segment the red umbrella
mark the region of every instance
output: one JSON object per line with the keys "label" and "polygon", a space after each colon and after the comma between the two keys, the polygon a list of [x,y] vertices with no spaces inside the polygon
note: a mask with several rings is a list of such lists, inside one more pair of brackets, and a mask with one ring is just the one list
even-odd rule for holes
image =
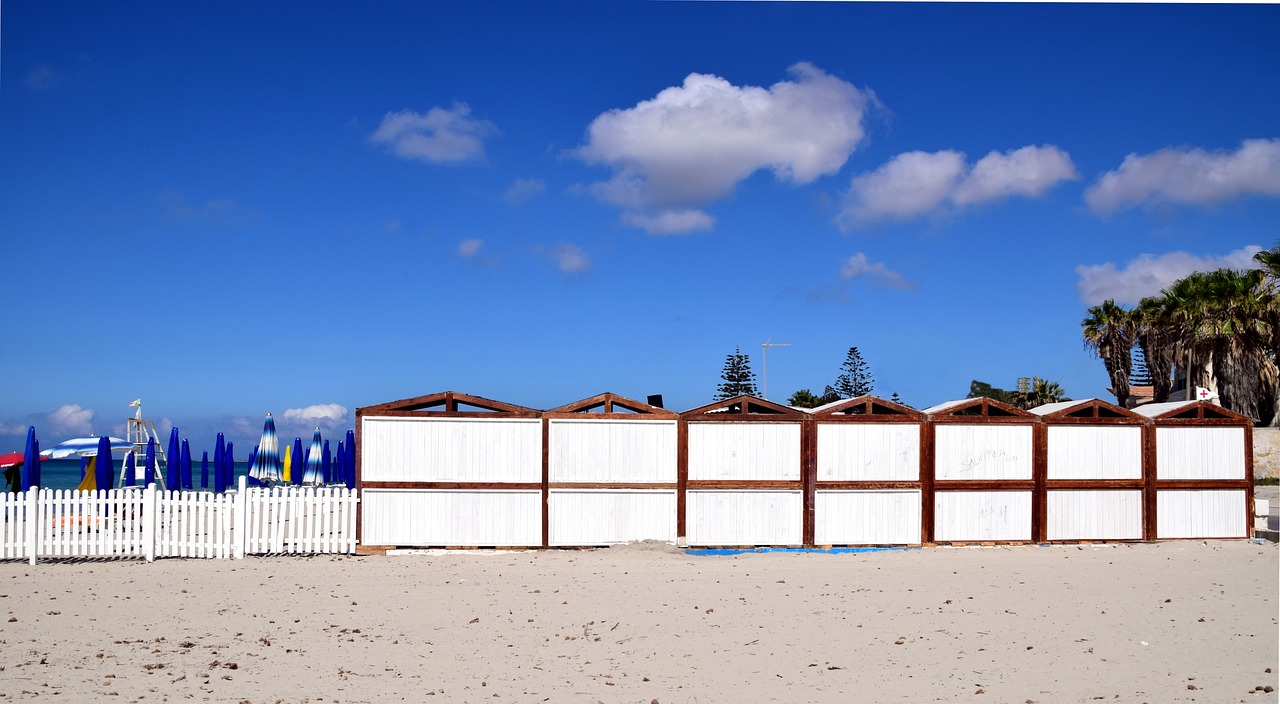
{"label": "red umbrella", "polygon": [[[24,453],[20,452],[13,452],[1,455],[0,456],[0,468],[8,467],[20,464],[24,462]],[[48,458],[41,457],[41,461],[46,461]]]}

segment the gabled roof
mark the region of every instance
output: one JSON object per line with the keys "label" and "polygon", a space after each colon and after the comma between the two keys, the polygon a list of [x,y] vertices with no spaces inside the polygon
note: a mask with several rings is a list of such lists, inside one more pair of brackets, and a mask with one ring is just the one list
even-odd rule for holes
{"label": "gabled roof", "polygon": [[884,420],[923,420],[924,413],[916,409],[878,397],[869,395],[848,399],[842,399],[807,411],[817,417],[840,417],[857,416],[868,419],[874,418]]}
{"label": "gabled roof", "polygon": [[398,415],[461,414],[475,415],[484,414],[495,414],[520,417],[537,417],[541,412],[529,408],[454,391],[445,391],[427,395],[358,408],[357,415],[394,414]]}
{"label": "gabled roof", "polygon": [[1211,419],[1228,420],[1251,424],[1252,420],[1247,416],[1239,414],[1207,401],[1192,400],[1187,401],[1145,404],[1134,409],[1136,413],[1157,420],[1186,419]]}
{"label": "gabled roof", "polygon": [[606,392],[547,411],[546,415],[555,415],[622,417],[633,418],[672,419],[680,417],[678,413],[613,393]]}
{"label": "gabled roof", "polygon": [[934,418],[971,417],[976,417],[1018,419],[1035,419],[1034,415],[1010,405],[987,398],[979,398],[960,399],[941,403],[923,410],[924,413]]}
{"label": "gabled roof", "polygon": [[1127,420],[1133,422],[1142,422],[1142,417],[1132,411],[1100,399],[1090,398],[1091,399],[1072,400],[1046,404],[1030,409],[1030,412],[1051,421],[1056,420],[1102,420],[1113,421]]}
{"label": "gabled roof", "polygon": [[741,395],[733,398],[717,401],[707,405],[683,412],[679,415],[685,419],[730,420],[753,419],[802,419],[808,415],[803,411],[748,395]]}

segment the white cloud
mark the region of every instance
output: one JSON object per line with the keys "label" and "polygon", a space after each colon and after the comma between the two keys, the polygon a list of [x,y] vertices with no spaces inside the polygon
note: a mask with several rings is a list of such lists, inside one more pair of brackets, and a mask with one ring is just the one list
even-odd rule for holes
{"label": "white cloud", "polygon": [[1197,271],[1211,271],[1223,268],[1242,270],[1258,268],[1252,257],[1263,248],[1255,245],[1250,245],[1218,257],[1211,256],[1199,257],[1180,250],[1159,255],[1143,254],[1119,268],[1112,262],[1095,265],[1079,265],[1075,268],[1079,278],[1077,286],[1080,299],[1089,305],[1095,305],[1111,298],[1122,304],[1133,305],[1145,297],[1156,295],[1175,281]]}
{"label": "white cloud", "polygon": [[92,423],[95,416],[95,411],[91,409],[83,409],[78,405],[68,404],[60,407],[49,414],[47,418],[50,429],[54,435],[87,436],[92,434]]}
{"label": "white cloud", "polygon": [[510,205],[518,205],[526,202],[546,191],[545,181],[534,178],[528,179],[518,178],[504,193],[505,202]]}
{"label": "white cloud", "polygon": [[468,238],[459,242],[456,247],[456,251],[459,256],[466,258],[470,258],[478,255],[483,246],[484,240],[477,238]]}
{"label": "white cloud", "polygon": [[1280,196],[1280,139],[1255,139],[1244,141],[1236,152],[1168,148],[1144,155],[1128,154],[1118,169],[1105,173],[1085,193],[1086,202],[1096,214],[1103,215],[1142,205],[1169,203],[1207,206],[1249,195]]}
{"label": "white cloud", "polygon": [[1068,154],[1054,145],[1024,147],[1004,153],[992,151],[970,168],[963,153],[951,150],[932,152],[913,151],[900,154],[874,171],[855,176],[845,197],[846,203],[838,218],[840,226],[847,228],[893,219],[910,219],[938,211],[948,204],[957,208],[982,204],[1015,196],[1038,197],[1061,181],[1079,178]]}
{"label": "white cloud", "polygon": [[866,278],[878,284],[892,288],[903,290],[914,288],[914,284],[899,273],[888,268],[884,263],[869,261],[865,254],[860,252],[848,258],[841,267],[841,277],[846,280],[851,280],[857,278]]}
{"label": "white cloud", "polygon": [[682,234],[700,230],[710,230],[714,224],[714,218],[703,211],[696,209],[670,209],[661,211],[654,215],[638,212],[624,212],[620,218],[625,224],[645,230],[651,234]]}
{"label": "white cloud", "polygon": [[600,200],[629,209],[648,207],[678,209],[703,204],[728,195],[738,183],[760,170],[770,169],[779,181],[805,185],[824,175],[837,173],[864,136],[863,117],[869,106],[878,105],[875,96],[804,62],[790,67],[791,78],[768,87],[736,86],[716,75],[689,73],[682,85],[668,88],[631,108],[612,110],[596,117],[589,126],[587,142],[574,153],[588,163],[610,166],[615,174],[609,181],[593,184],[590,189]]}
{"label": "white cloud", "polygon": [[409,110],[387,113],[378,128],[370,137],[371,142],[385,144],[398,157],[432,163],[454,163],[484,159],[484,140],[499,133],[491,122],[470,117],[470,107],[462,103],[455,103],[450,109],[434,107],[422,114]]}
{"label": "white cloud", "polygon": [[283,437],[293,436],[309,438],[315,427],[319,427],[324,435],[343,430],[348,426],[348,409],[340,404],[332,403],[328,404],[318,404],[305,407],[287,409],[280,417],[279,432]]}
{"label": "white cloud", "polygon": [[552,255],[559,269],[565,273],[579,273],[587,271],[590,267],[590,261],[585,251],[574,245],[567,243],[558,243],[553,250]]}

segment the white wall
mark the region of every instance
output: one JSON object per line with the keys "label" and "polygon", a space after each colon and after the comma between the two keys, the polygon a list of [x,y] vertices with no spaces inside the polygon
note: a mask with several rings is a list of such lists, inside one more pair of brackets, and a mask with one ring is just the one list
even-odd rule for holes
{"label": "white wall", "polygon": [[1136,426],[1049,425],[1047,435],[1048,448],[1047,469],[1049,479],[1140,479],[1142,475],[1142,427]]}
{"label": "white wall", "polygon": [[473,482],[541,482],[541,423],[539,419],[408,418],[365,416],[362,422],[362,481]]}
{"label": "white wall", "polygon": [[690,480],[787,480],[798,481],[800,477],[800,449],[801,423],[707,422],[688,423],[688,463]]}
{"label": "white wall", "polygon": [[819,545],[872,545],[917,544],[921,542],[921,492],[917,490],[817,490],[815,494],[815,543]]}
{"label": "white wall", "polygon": [[1031,537],[1031,491],[937,491],[935,495],[935,541],[1028,541]]}
{"label": "white wall", "polygon": [[918,481],[920,477],[920,424],[821,423],[817,423],[817,481]]}
{"label": "white wall", "polygon": [[1143,536],[1142,504],[1142,490],[1049,490],[1047,496],[1046,539],[1051,540],[1140,540]]}
{"label": "white wall", "polygon": [[653,540],[674,543],[676,539],[676,490],[587,490],[551,489],[549,495],[549,544],[559,546],[598,545]]}
{"label": "white wall", "polygon": [[977,480],[1032,479],[1032,427],[1028,425],[963,425],[941,424],[936,426],[935,446],[936,480]]}
{"label": "white wall", "polygon": [[551,482],[673,483],[677,481],[677,420],[551,419],[549,423],[549,477]]}
{"label": "white wall", "polygon": [[1246,511],[1245,490],[1161,490],[1157,492],[1157,539],[1186,538],[1212,538],[1245,537]]}
{"label": "white wall", "polygon": [[1241,427],[1156,427],[1157,477],[1162,480],[1195,479],[1245,479],[1244,438],[1245,429]]}
{"label": "white wall", "polygon": [[368,545],[435,546],[541,546],[541,491],[484,490],[480,491],[436,490],[364,489],[361,498],[363,509],[361,542]]}
{"label": "white wall", "polygon": [[686,496],[686,535],[689,545],[800,545],[803,541],[803,499],[801,491],[775,490],[732,491],[728,490],[689,490]]}

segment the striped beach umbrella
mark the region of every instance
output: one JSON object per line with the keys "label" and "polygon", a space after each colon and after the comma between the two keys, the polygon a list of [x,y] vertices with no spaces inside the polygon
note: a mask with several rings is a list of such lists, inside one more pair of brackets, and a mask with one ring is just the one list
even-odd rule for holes
{"label": "striped beach umbrella", "polygon": [[171,431],[165,458],[166,463],[165,482],[165,488],[172,491],[180,490],[182,486],[181,477],[181,448],[179,428],[174,426]]}
{"label": "striped beach umbrella", "polygon": [[322,485],[324,481],[322,470],[322,456],[323,449],[320,430],[317,426],[314,431],[311,446],[308,452],[306,470],[302,480],[302,484],[317,486]]}
{"label": "striped beach umbrella", "polygon": [[306,458],[302,446],[302,442],[300,437],[295,437],[292,450],[293,462],[294,467],[292,473],[291,482],[296,485],[301,485],[306,466]]}
{"label": "striped beach umbrella", "polygon": [[356,452],[354,431],[349,429],[346,434],[346,444],[347,460],[346,464],[347,472],[345,479],[347,488],[355,488],[356,480]]}
{"label": "striped beach umbrella", "polygon": [[281,471],[278,441],[274,420],[269,412],[264,422],[264,426],[257,453],[250,465],[250,476],[264,484],[281,481]]}
{"label": "striped beach umbrella", "polygon": [[[47,459],[65,459],[77,456],[94,456],[99,452],[100,436],[87,436],[89,437],[73,438],[42,452],[41,455]],[[111,451],[118,451],[123,452],[132,448],[132,444],[126,440],[108,436]]]}

